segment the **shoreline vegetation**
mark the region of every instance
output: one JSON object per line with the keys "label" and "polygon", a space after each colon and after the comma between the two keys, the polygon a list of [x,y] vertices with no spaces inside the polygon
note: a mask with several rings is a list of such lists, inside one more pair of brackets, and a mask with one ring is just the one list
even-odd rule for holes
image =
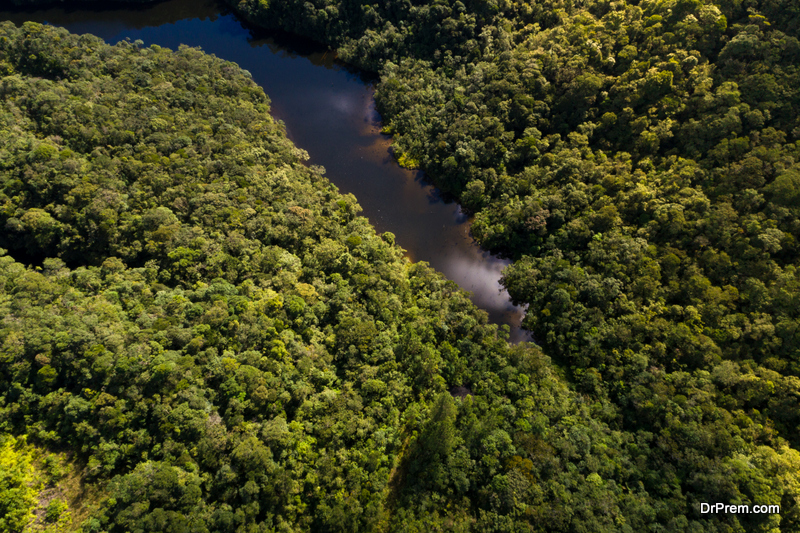
{"label": "shoreline vegetation", "polygon": [[[374,235],[351,196],[342,196],[310,168],[268,115],[268,99],[233,65],[185,48],[175,52],[127,43],[112,46],[39,25],[1,26],[2,159],[3,293],[0,428],[50,447],[70,442],[86,465],[88,479],[106,488],[109,498],[83,526],[86,531],[225,529],[465,531],[792,531],[800,528],[800,433],[800,282],[797,268],[800,236],[800,8],[789,0],[743,4],[732,0],[477,2],[242,1],[228,3],[253,24],[290,31],[329,44],[346,61],[381,75],[375,99],[403,164],[419,168],[476,215],[473,234],[484,247],[515,259],[503,280],[516,303],[529,305],[525,324],[542,344],[510,347],[456,286],[425,267],[404,262],[390,235]],[[701,516],[702,502],[781,505],[781,515]]]}
{"label": "shoreline vegetation", "polygon": [[[511,436],[535,423],[533,431],[519,435],[529,450],[547,449],[549,467],[564,486],[583,485],[586,467],[561,465],[556,450],[574,424],[604,440],[617,438],[553,373],[539,349],[532,345],[509,346],[502,329],[490,324],[461,289],[425,265],[408,263],[390,234],[375,235],[352,196],[339,194],[321,174],[303,164],[304,153],[293,146],[269,114],[267,97],[238,66],[187,47],[174,51],[124,42],[111,46],[94,37],[29,22],[18,28],[6,22],[0,26],[1,177],[2,233],[0,324],[0,427],[41,447],[74,451],[87,483],[107,494],[81,526],[84,531],[285,530],[397,530],[402,523],[423,531],[448,523],[489,524],[508,511],[503,485],[507,460],[534,468]],[[599,521],[614,520],[587,497],[584,513]],[[24,507],[30,498],[18,500],[13,479],[2,505]],[[471,393],[456,400],[448,389],[466,386]],[[575,510],[563,503],[565,521]],[[525,476],[514,485],[533,486]]]}

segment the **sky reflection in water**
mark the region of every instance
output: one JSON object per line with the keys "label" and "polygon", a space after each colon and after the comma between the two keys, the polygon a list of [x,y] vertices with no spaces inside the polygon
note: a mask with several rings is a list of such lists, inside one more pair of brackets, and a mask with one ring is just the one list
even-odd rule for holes
{"label": "sky reflection in water", "polygon": [[237,63],[249,71],[272,100],[272,114],[285,123],[289,137],[310,155],[309,163],[324,166],[328,177],[341,191],[354,194],[371,222],[379,232],[391,231],[412,260],[427,262],[473,294],[473,301],[488,312],[492,322],[510,325],[512,342],[530,338],[519,326],[524,311],[512,305],[499,283],[502,268],[509,263],[483,252],[469,236],[469,221],[456,203],[444,201],[436,189],[429,185],[421,172],[407,170],[398,166],[390,151],[391,138],[380,133],[380,118],[374,106],[372,80],[335,60],[333,53],[307,41],[248,29],[233,15],[227,14],[212,0],[169,0],[155,5],[97,9],[55,8],[11,13],[0,11],[0,20],[11,20],[18,24],[30,20],[61,25],[76,33],[93,33],[112,43],[128,38],[175,49],[181,44],[200,47],[207,52]]}

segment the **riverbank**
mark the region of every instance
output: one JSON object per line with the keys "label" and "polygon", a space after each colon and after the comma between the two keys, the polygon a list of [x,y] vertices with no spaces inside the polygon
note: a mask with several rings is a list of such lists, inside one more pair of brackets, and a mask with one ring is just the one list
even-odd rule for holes
{"label": "riverbank", "polygon": [[19,24],[25,20],[48,21],[79,33],[88,32],[113,42],[127,37],[176,49],[183,44],[202,47],[205,51],[233,61],[249,71],[271,98],[273,115],[283,121],[292,140],[310,154],[309,164],[325,167],[327,177],[343,191],[354,194],[363,208],[363,213],[378,230],[392,232],[411,260],[427,262],[473,294],[473,301],[488,312],[491,322],[509,325],[512,342],[527,340],[527,333],[519,327],[523,310],[513,306],[499,284],[502,269],[508,262],[490,255],[476,245],[469,234],[470,222],[455,203],[443,199],[420,172],[401,169],[392,155],[392,138],[381,133],[381,116],[375,111],[373,79],[334,59],[334,54],[318,44],[281,33],[273,34],[242,26],[233,15],[220,10],[219,3],[210,0],[194,1],[179,0],[156,3],[143,8],[66,9],[58,7],[2,15]]}

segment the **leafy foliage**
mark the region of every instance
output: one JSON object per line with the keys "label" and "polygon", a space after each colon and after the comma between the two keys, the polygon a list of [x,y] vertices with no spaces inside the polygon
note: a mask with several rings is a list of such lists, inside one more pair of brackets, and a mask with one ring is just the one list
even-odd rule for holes
{"label": "leafy foliage", "polygon": [[19,440],[3,434],[0,438],[0,532],[8,533],[22,530],[32,518],[32,510],[34,506],[37,492],[33,472],[33,458],[30,452],[24,448],[24,440]]}
{"label": "leafy foliage", "polygon": [[[513,464],[523,464],[525,473],[584,491],[583,478],[598,470],[610,480],[617,474],[591,459],[590,433],[601,451],[624,437],[599,419],[557,377],[535,345],[508,346],[505,331],[489,324],[458,287],[423,264],[409,264],[391,235],[375,235],[351,195],[341,195],[320,173],[301,164],[305,155],[286,139],[281,125],[268,116],[268,99],[241,69],[187,47],[176,52],[124,42],[114,46],[43,25],[0,26],[0,57],[3,61],[0,196],[5,251],[0,258],[0,423],[49,447],[70,446],[85,464],[85,482],[103,487],[108,498],[83,525],[84,531],[337,530],[441,527],[450,520],[447,506],[457,506],[465,524],[525,511],[529,504],[508,508],[506,479]],[[538,496],[561,513],[566,528],[575,522],[571,505],[554,494]],[[582,515],[610,525],[614,518],[591,501]],[[608,501],[617,502],[615,483],[589,486]],[[560,444],[569,431],[583,436],[580,451]],[[451,400],[448,389],[467,386],[472,393],[464,399]],[[538,449],[548,449],[550,460],[533,464]],[[631,498],[650,506],[646,493]],[[528,452],[516,443],[533,439]],[[44,516],[58,515],[57,503]]]}
{"label": "leafy foliage", "polygon": [[[404,262],[390,235],[374,235],[351,196],[342,196],[320,175],[301,164],[302,156],[268,115],[268,99],[238,68],[189,49],[174,52],[122,43],[114,47],[40,26],[3,27],[1,154],[3,247],[22,262],[3,256],[2,421],[49,444],[74,443],[110,497],[85,530],[223,530],[770,531],[798,529],[798,292],[797,263],[800,118],[798,114],[798,8],[791,2],[686,1],[388,2],[242,0],[230,3],[253,22],[309,35],[338,48],[341,57],[382,74],[376,97],[402,163],[421,167],[476,214],[473,232],[482,244],[516,259],[503,279],[516,302],[529,304],[526,322],[556,366],[533,345],[512,347],[455,286],[424,266]],[[699,502],[781,503],[781,515],[700,516]]]}
{"label": "leafy foliage", "polygon": [[[797,191],[800,160],[800,40],[800,9],[792,1],[736,2],[722,0],[485,2],[385,2],[368,5],[344,0],[309,2],[242,2],[230,2],[255,23],[275,24],[325,40],[345,59],[382,74],[376,97],[401,163],[424,168],[437,185],[456,195],[476,215],[472,232],[484,246],[516,259],[503,280],[516,303],[529,305],[525,323],[549,355],[565,368],[571,384],[587,397],[613,405],[618,428],[649,443],[648,472],[674,471],[674,495],[659,483],[643,485],[673,511],[697,501],[692,493],[711,479],[718,479],[739,448],[739,430],[775,450],[800,446],[795,392],[800,370]],[[719,501],[736,501],[734,493],[719,494]]]}

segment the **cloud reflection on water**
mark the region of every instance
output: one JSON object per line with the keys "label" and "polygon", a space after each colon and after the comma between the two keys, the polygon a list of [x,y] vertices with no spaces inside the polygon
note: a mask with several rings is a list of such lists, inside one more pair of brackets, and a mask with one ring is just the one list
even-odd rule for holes
{"label": "cloud reflection on water", "polygon": [[325,166],[328,178],[343,192],[354,194],[364,209],[363,213],[380,232],[391,231],[411,259],[425,261],[470,292],[474,303],[488,312],[491,321],[512,325],[512,341],[525,340],[528,335],[518,327],[524,311],[512,305],[499,283],[502,269],[508,262],[481,251],[469,234],[470,222],[456,203],[449,202],[427,182],[422,172],[400,168],[392,155],[391,138],[381,133],[380,117],[375,108],[374,90],[364,75],[338,62],[333,53],[315,44],[278,34],[252,31],[232,15],[221,13],[214,0],[169,0],[159,3],[133,7],[116,6],[103,9],[90,9],[58,7],[2,14],[18,24],[25,20],[40,20],[67,27],[70,31],[94,33],[111,42],[129,38],[176,49],[182,44],[195,46],[246,68],[271,98],[273,115],[285,123],[289,137],[310,155],[309,163]]}

